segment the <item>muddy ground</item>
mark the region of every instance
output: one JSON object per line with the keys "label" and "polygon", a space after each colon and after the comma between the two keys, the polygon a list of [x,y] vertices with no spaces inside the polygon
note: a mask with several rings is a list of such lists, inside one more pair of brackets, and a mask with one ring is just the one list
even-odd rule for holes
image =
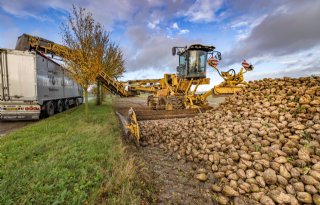
{"label": "muddy ground", "polygon": [[[156,204],[180,204],[186,205],[197,204],[201,205],[212,204],[217,204],[216,199],[212,196],[211,185],[216,181],[211,173],[208,174],[209,179],[205,182],[201,182],[194,178],[197,167],[193,167],[191,163],[187,163],[182,160],[178,161],[169,153],[165,152],[159,148],[155,147],[145,147],[140,147],[133,152],[144,165],[142,170],[147,181],[150,182],[154,189],[155,193]],[[132,98],[118,98],[114,100],[114,107],[117,112],[124,116],[126,116],[130,107],[141,110],[142,109],[149,110],[146,106],[146,100],[142,97],[136,97]],[[211,98],[207,101],[213,106],[218,104],[224,100],[224,97],[219,97],[217,98]]]}
{"label": "muddy ground", "polygon": [[9,122],[4,122],[0,121],[0,136],[3,136],[8,133],[12,131],[16,130],[25,126],[34,122],[35,121],[21,121],[13,122],[7,121]]}

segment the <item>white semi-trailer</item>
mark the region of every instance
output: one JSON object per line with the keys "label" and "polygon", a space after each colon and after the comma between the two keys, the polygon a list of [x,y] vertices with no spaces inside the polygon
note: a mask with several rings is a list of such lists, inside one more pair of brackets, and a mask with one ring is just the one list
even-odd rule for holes
{"label": "white semi-trailer", "polygon": [[40,116],[50,116],[68,109],[71,106],[76,106],[82,103],[83,100],[82,89],[70,76],[70,72],[51,59],[39,52],[31,51],[22,51],[6,49],[0,49],[0,120],[36,120],[40,118]]}

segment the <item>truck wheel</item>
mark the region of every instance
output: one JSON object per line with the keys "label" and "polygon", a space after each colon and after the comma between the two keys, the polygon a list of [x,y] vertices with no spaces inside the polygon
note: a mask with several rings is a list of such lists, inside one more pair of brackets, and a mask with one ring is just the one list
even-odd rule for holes
{"label": "truck wheel", "polygon": [[80,105],[80,101],[77,97],[75,100],[75,105],[78,106]]}
{"label": "truck wheel", "polygon": [[63,105],[62,100],[59,100],[57,103],[56,111],[59,113],[61,113],[63,110]]}
{"label": "truck wheel", "polygon": [[68,110],[70,106],[69,105],[69,100],[66,99],[64,102],[64,109],[67,110]]}
{"label": "truck wheel", "polygon": [[54,102],[50,101],[46,103],[46,106],[47,116],[51,116],[54,115],[55,108],[53,103]]}

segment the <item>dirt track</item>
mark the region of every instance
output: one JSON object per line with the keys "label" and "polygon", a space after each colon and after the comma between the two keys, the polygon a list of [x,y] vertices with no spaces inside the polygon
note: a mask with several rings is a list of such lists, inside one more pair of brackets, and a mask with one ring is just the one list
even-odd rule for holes
{"label": "dirt track", "polygon": [[20,121],[16,122],[0,122],[0,136],[2,136],[10,132],[25,126],[32,123],[32,121]]}
{"label": "dirt track", "polygon": [[[186,163],[182,160],[178,161],[174,159],[174,156],[156,147],[140,147],[135,153],[144,164],[143,172],[149,182],[153,185],[157,195],[156,199],[158,204],[181,204],[185,205],[190,204],[197,204],[201,205],[212,204],[217,204],[216,199],[212,198],[211,190],[210,186],[215,183],[215,179],[211,173],[208,174],[209,179],[205,182],[200,182],[194,177],[196,173],[191,164],[192,163]],[[132,98],[118,98],[114,100],[114,109],[124,116],[126,116],[130,107],[142,110],[144,109],[149,110],[146,106],[146,98],[136,97]],[[208,101],[213,105],[220,103],[225,98],[213,98]]]}

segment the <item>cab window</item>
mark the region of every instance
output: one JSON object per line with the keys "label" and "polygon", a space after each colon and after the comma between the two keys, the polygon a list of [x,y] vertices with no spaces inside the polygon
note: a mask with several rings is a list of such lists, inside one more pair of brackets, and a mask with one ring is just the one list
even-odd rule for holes
{"label": "cab window", "polygon": [[184,66],[186,64],[185,60],[185,56],[180,56],[179,59],[179,64],[180,66]]}
{"label": "cab window", "polygon": [[207,56],[206,52],[202,51],[190,51],[189,61],[190,71],[191,72],[193,73],[204,72],[206,67],[206,60]]}
{"label": "cab window", "polygon": [[199,55],[200,63],[199,72],[204,72],[206,67],[206,61],[207,57],[205,52],[201,52],[199,53],[200,57]]}

